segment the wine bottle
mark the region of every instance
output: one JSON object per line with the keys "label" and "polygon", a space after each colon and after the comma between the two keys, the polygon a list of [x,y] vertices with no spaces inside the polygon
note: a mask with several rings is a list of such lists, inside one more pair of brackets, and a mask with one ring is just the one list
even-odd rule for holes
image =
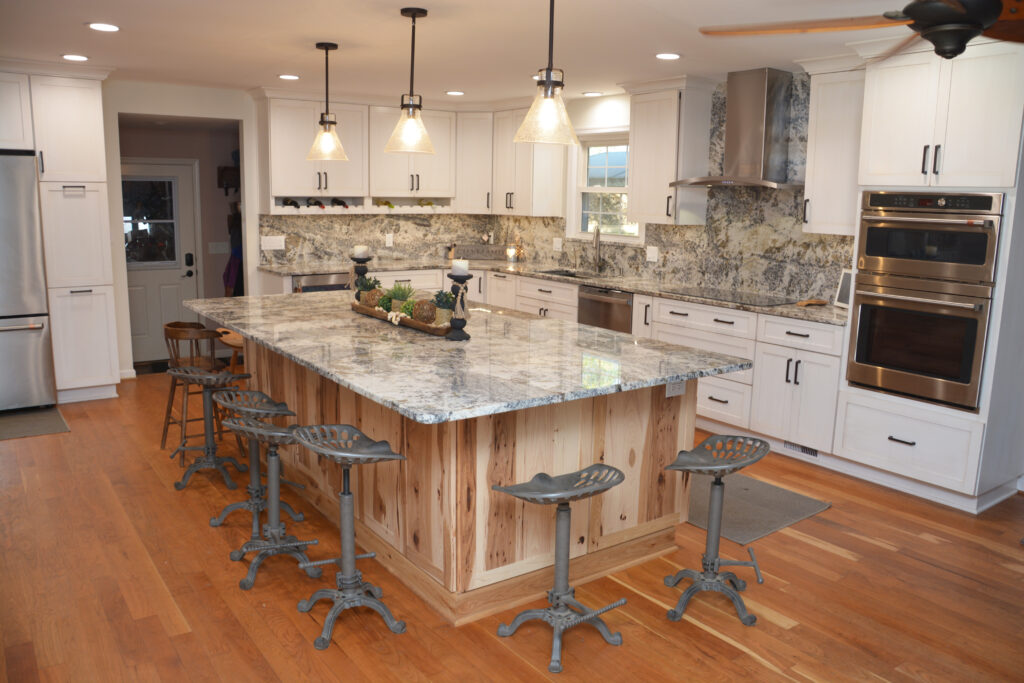
{"label": "wine bottle", "polygon": [[293,199],[289,198],[284,198],[282,201],[282,206],[288,206],[293,207],[297,209],[300,208],[298,202]]}

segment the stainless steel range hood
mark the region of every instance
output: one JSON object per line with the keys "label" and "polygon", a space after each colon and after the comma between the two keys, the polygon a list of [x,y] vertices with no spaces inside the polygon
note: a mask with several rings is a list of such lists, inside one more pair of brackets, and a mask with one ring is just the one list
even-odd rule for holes
{"label": "stainless steel range hood", "polygon": [[673,187],[699,185],[714,186],[747,186],[778,189],[800,188],[802,184],[786,182],[788,161],[788,142],[786,135],[789,122],[789,99],[792,80],[792,73],[773,69],[764,68],[728,74],[727,83],[725,145],[723,175],[680,179],[669,184]]}

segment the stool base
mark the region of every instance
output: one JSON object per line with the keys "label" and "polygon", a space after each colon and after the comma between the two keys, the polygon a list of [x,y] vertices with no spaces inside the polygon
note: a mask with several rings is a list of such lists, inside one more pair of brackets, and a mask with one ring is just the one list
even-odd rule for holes
{"label": "stool base", "polygon": [[235,490],[237,486],[226,470],[225,463],[231,464],[240,472],[246,472],[248,468],[238,462],[235,458],[204,454],[196,458],[188,467],[180,480],[174,484],[174,488],[179,491],[184,489],[195,472],[207,469],[214,469],[220,472],[228,489]]}
{"label": "stool base", "polygon": [[678,600],[675,608],[667,612],[668,619],[672,621],[679,621],[682,617],[689,602],[696,593],[706,591],[723,593],[732,601],[741,622],[747,626],[755,625],[757,617],[748,612],[738,591],[743,591],[746,587],[746,583],[731,572],[717,572],[713,571],[699,572],[688,569],[684,569],[673,576],[666,576],[664,582],[666,586],[673,587],[685,578],[693,579],[693,584],[686,589]]}
{"label": "stool base", "polygon": [[406,623],[396,619],[385,604],[381,602],[382,590],[371,583],[362,581],[361,572],[356,571],[353,576],[346,577],[340,572],[336,575],[337,589],[321,589],[313,593],[310,598],[299,602],[298,607],[299,612],[309,612],[317,601],[329,598],[334,603],[326,616],[321,636],[314,641],[315,649],[324,650],[330,645],[334,623],[343,610],[359,607],[367,607],[378,613],[392,632],[398,634],[405,633]]}
{"label": "stool base", "polygon": [[295,536],[283,536],[279,541],[269,540],[251,540],[246,543],[238,550],[231,552],[230,559],[234,561],[241,561],[247,552],[257,552],[256,556],[251,560],[246,577],[239,582],[241,590],[248,590],[252,588],[258,571],[262,563],[267,559],[276,555],[289,555],[297,560],[309,577],[318,579],[322,574],[322,570],[318,567],[302,567],[310,562],[305,552],[307,546],[317,544],[318,540],[304,541],[299,541]]}

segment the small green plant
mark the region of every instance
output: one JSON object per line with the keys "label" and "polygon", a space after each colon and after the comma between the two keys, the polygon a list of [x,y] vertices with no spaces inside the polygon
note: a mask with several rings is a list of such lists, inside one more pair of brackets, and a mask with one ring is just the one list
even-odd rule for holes
{"label": "small green plant", "polygon": [[386,311],[391,311],[392,298],[387,294],[381,296],[378,302],[377,307],[381,308]]}
{"label": "small green plant", "polygon": [[393,300],[404,301],[409,299],[414,294],[414,288],[410,285],[402,283],[398,283],[385,293]]}
{"label": "small green plant", "polygon": [[415,303],[413,300],[410,299],[405,301],[401,308],[401,312],[410,318],[413,317],[413,314]]}
{"label": "small green plant", "polygon": [[434,296],[433,301],[434,305],[438,308],[450,310],[454,310],[455,300],[455,296],[450,291],[442,290],[438,290]]}
{"label": "small green plant", "polygon": [[359,276],[355,281],[355,286],[358,291],[371,291],[380,287],[380,280],[374,277],[368,278],[365,276]]}

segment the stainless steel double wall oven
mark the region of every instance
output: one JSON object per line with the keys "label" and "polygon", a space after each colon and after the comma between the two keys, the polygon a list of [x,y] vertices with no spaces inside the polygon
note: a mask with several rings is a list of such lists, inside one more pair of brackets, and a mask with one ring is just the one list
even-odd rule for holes
{"label": "stainless steel double wall oven", "polygon": [[853,321],[847,378],[852,383],[972,410],[978,409],[982,368],[996,264],[1003,195],[988,193],[959,194],[864,192],[862,199],[862,213],[853,302]]}

